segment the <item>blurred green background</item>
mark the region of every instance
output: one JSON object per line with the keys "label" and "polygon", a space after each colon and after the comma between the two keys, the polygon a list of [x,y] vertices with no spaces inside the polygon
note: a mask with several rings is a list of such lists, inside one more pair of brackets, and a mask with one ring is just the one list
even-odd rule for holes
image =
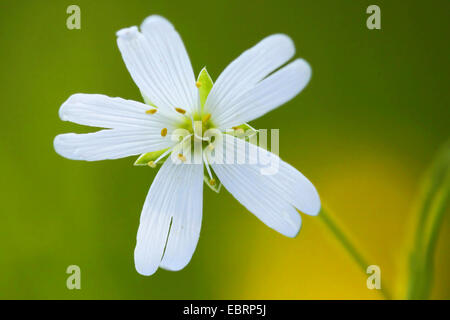
{"label": "blurred green background", "polygon": [[[133,167],[134,158],[89,163],[64,159],[53,151],[53,139],[57,134],[67,132],[87,132],[91,129],[60,121],[58,108],[73,92],[98,93],[142,101],[140,95],[125,67],[116,44],[115,32],[121,28],[140,24],[149,14],[161,14],[173,22],[183,38],[197,74],[205,65],[214,79],[239,54],[267,35],[280,32],[291,35],[297,47],[297,56],[305,58],[313,67],[313,77],[308,87],[296,98],[270,114],[251,123],[258,128],[280,128],[280,156],[303,172],[318,188],[322,201],[333,211],[382,271],[382,284],[391,287],[404,271],[401,267],[411,210],[422,175],[441,144],[450,136],[448,34],[450,28],[449,1],[288,1],[181,1],[129,0],[125,1],[49,0],[20,1],[2,0],[0,4],[0,83],[2,102],[0,199],[1,203],[0,244],[0,298],[7,299],[173,299],[380,299],[381,293],[366,288],[366,276],[316,218],[303,216],[303,229],[295,239],[286,238],[268,228],[245,209],[225,190],[217,195],[205,187],[203,222],[199,244],[190,264],[180,272],[159,271],[151,277],[140,276],[134,269],[133,253],[140,212],[147,192],[156,172],[150,168]],[[450,298],[450,222],[447,214],[438,240],[435,282],[431,298]],[[81,290],[67,290],[65,269],[72,263],[81,267]],[[66,8],[73,3],[81,7],[81,30],[68,30]],[[381,7],[381,30],[368,30],[366,9],[372,3]]]}

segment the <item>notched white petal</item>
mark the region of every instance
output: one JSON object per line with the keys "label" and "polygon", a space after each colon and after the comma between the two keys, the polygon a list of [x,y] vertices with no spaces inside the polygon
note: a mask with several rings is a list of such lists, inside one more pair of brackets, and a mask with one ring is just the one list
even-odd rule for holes
{"label": "notched white petal", "polygon": [[223,129],[229,128],[241,123],[253,120],[267,113],[289,101],[302,91],[308,83],[311,77],[311,69],[308,63],[302,59],[298,59],[285,66],[258,83],[249,91],[231,102],[227,109],[216,116],[215,120],[219,127]]}
{"label": "notched white petal", "polygon": [[194,75],[190,61],[181,38],[170,23],[164,18],[157,16],[151,16],[144,21],[141,27],[142,33],[135,27],[123,29],[117,33],[117,42],[124,61],[133,79],[145,97],[159,108],[173,111],[175,107],[191,111],[198,110],[199,100]]}
{"label": "notched white petal", "polygon": [[198,240],[201,226],[202,210],[203,166],[190,164],[177,165],[169,159],[164,163],[152,184],[143,208],[140,221],[135,252],[135,262],[137,271],[144,275],[151,275],[160,267],[173,271],[182,269],[188,264],[195,250]]}
{"label": "notched white petal", "polygon": [[59,115],[62,120],[90,126],[108,128],[142,128],[144,129],[168,127],[172,129],[180,119],[177,115],[160,112],[156,115],[149,116],[149,106],[143,103],[119,98],[114,98],[99,94],[83,94],[79,93],[71,96],[63,103],[59,111]]}
{"label": "notched white petal", "polygon": [[171,22],[165,18],[159,15],[151,15],[144,19],[144,20],[141,25],[142,30],[152,31],[151,30],[152,27],[158,27],[167,28],[166,30],[176,31],[175,30],[175,29]]}
{"label": "notched white petal", "polygon": [[54,147],[56,152],[67,159],[93,161],[121,158],[163,149],[171,146],[175,143],[167,139],[161,139],[160,134],[156,134],[150,130],[134,129],[108,129],[92,133],[82,134],[69,133],[56,136],[54,140]]}
{"label": "notched white petal", "polygon": [[[307,214],[316,215],[320,209],[320,201],[317,191],[310,181],[297,170],[268,151],[249,143],[230,136],[225,139],[226,148],[223,150],[234,150],[234,154],[245,154],[246,163],[220,164],[211,164],[213,169],[226,189],[251,212],[270,227],[287,236],[292,237],[298,233],[301,225],[301,218],[295,208]],[[261,174],[266,171],[268,164],[260,159],[275,159],[272,174]]]}
{"label": "notched white petal", "polygon": [[116,36],[120,38],[125,38],[123,39],[131,40],[137,37],[138,37],[139,33],[138,28],[135,26],[131,26],[133,27],[124,28],[116,32]]}
{"label": "notched white petal", "polygon": [[295,47],[291,38],[283,34],[275,34],[265,38],[253,47],[247,50],[227,66],[227,67],[220,75],[213,87],[207,99],[204,109],[213,114],[213,118],[227,110],[232,102],[240,99],[241,97],[269,74],[287,62],[295,53]]}

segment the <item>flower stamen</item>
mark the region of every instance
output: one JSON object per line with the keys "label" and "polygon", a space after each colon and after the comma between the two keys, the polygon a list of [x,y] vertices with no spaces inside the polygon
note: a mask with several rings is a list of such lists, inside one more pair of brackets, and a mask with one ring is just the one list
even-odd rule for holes
{"label": "flower stamen", "polygon": [[234,130],[235,134],[239,136],[244,134],[245,131],[243,131],[245,130],[239,127],[233,127],[232,129]]}
{"label": "flower stamen", "polygon": [[167,128],[163,128],[161,131],[161,136],[164,137],[167,135]]}
{"label": "flower stamen", "polygon": [[206,156],[206,152],[202,152],[202,154],[205,166],[207,170],[208,175],[210,178],[210,180],[214,180],[213,179],[210,167],[209,168],[209,163]]}
{"label": "flower stamen", "polygon": [[183,140],[180,143],[173,146],[167,150],[162,154],[154,161],[150,161],[146,164],[151,167],[154,168],[158,162],[170,153],[176,148],[177,148],[188,139],[193,135],[191,134],[186,136],[185,136]]}
{"label": "flower stamen", "polygon": [[186,112],[187,111],[181,108],[175,108],[175,110],[179,113],[184,115]]}
{"label": "flower stamen", "polygon": [[201,82],[197,81],[196,83],[196,87],[199,88],[201,87]]}
{"label": "flower stamen", "polygon": [[148,109],[150,110],[146,110],[145,113],[148,114],[155,114],[157,111],[157,109]]}
{"label": "flower stamen", "polygon": [[[149,166],[153,168],[152,166],[153,165],[157,166],[156,165],[159,161],[172,151],[174,147],[171,148],[167,150],[154,161],[150,161],[148,164]],[[151,166],[150,164],[151,162],[152,164]]]}
{"label": "flower stamen", "polygon": [[205,115],[202,117],[202,122],[205,123],[211,118],[211,114],[209,113]]}

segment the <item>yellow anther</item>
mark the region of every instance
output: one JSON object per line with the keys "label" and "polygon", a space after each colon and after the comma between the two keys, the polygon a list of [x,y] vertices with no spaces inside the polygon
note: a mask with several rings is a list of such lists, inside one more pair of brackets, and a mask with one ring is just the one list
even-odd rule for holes
{"label": "yellow anther", "polygon": [[157,109],[150,109],[146,111],[146,114],[155,114],[157,111]]}
{"label": "yellow anther", "polygon": [[185,114],[186,112],[187,111],[181,108],[175,108],[176,111],[182,114]]}
{"label": "yellow anther", "polygon": [[186,157],[184,155],[180,154],[178,154],[178,158],[182,161],[185,162],[186,161]]}
{"label": "yellow anther", "polygon": [[196,87],[199,88],[201,87],[201,82],[197,81],[196,83]]}
{"label": "yellow anther", "polygon": [[208,121],[211,117],[211,114],[209,113],[205,115],[202,117],[202,122],[204,122],[204,123]]}
{"label": "yellow anther", "polygon": [[214,178],[209,181],[209,182],[211,186],[214,186],[216,184],[216,180]]}
{"label": "yellow anther", "polygon": [[240,135],[244,134],[244,130],[241,128],[237,127],[233,127],[234,131],[235,129],[235,134]]}
{"label": "yellow anther", "polygon": [[161,136],[165,137],[167,134],[167,128],[163,128],[161,131]]}
{"label": "yellow anther", "polygon": [[147,164],[149,167],[154,168],[156,167],[156,163],[155,165],[154,161],[149,161]]}

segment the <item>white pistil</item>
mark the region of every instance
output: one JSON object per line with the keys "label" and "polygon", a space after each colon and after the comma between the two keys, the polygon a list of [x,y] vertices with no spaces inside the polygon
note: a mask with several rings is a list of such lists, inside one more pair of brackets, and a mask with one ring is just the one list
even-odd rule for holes
{"label": "white pistil", "polygon": [[[194,137],[202,141],[210,141],[210,139],[209,137],[205,137],[197,135],[198,130],[197,129],[198,126],[200,126],[200,131],[202,131],[202,122],[198,121],[193,121],[195,120],[191,119],[193,131],[194,131]],[[197,123],[197,127],[196,125]],[[202,133],[203,135],[203,132]]]}
{"label": "white pistil", "polygon": [[[176,148],[183,144],[186,140],[192,136],[192,134],[185,136],[182,141],[177,144],[173,146],[167,150],[154,161],[151,161],[151,165],[150,162],[148,165],[151,167],[155,167],[158,162],[170,153]],[[185,160],[184,161],[187,159],[183,156]]]}

